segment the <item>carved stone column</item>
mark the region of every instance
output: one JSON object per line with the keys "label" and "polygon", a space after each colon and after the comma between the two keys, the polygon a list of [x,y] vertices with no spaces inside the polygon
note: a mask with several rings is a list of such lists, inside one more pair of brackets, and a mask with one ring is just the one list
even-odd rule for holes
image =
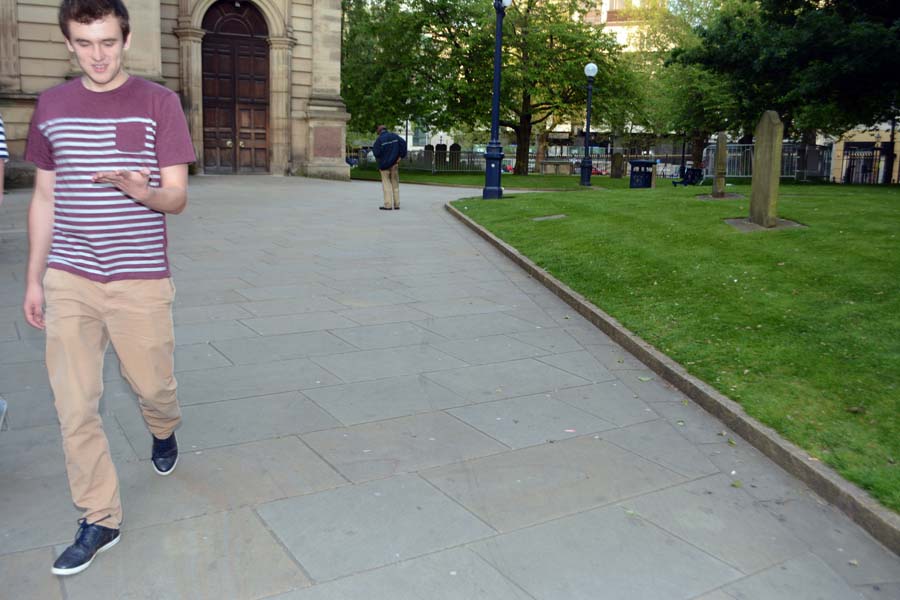
{"label": "carved stone column", "polygon": [[132,34],[130,47],[126,54],[125,68],[128,72],[158,82],[163,82],[162,73],[160,17],[160,2],[153,0],[128,0],[126,4],[128,9]]}
{"label": "carved stone column", "polygon": [[179,17],[179,26],[174,29],[174,34],[179,38],[180,64],[180,82],[183,106],[186,115],[197,160],[195,164],[196,172],[203,173],[203,124],[202,103],[203,99],[202,82],[202,39],[205,33],[203,29],[189,26],[189,20],[183,24],[183,19]]}
{"label": "carved stone column", "polygon": [[19,63],[18,24],[17,15],[17,0],[0,0],[0,90],[11,92],[21,91],[21,85]]}
{"label": "carved stone column", "polygon": [[300,169],[307,176],[349,180],[349,167],[344,160],[344,148],[346,137],[346,124],[350,117],[340,96],[341,18],[341,0],[315,0],[313,5],[312,68],[312,89],[307,107],[308,129],[306,162]]}
{"label": "carved stone column", "polygon": [[270,53],[270,72],[269,76],[270,96],[270,121],[271,153],[270,172],[274,175],[282,175],[289,174],[291,170],[291,70],[292,49],[295,43],[291,37],[269,37]]}

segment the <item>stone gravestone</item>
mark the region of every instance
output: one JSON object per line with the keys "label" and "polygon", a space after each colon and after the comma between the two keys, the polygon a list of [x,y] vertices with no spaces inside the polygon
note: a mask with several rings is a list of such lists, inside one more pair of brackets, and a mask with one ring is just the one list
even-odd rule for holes
{"label": "stone gravestone", "polygon": [[775,111],[766,111],[762,116],[754,132],[754,152],[753,156],[750,213],[750,221],[762,227],[774,227],[777,223],[777,200],[781,169],[783,125]]}
{"label": "stone gravestone", "polygon": [[715,198],[724,198],[725,194],[727,159],[727,138],[725,132],[719,132],[717,139],[713,188],[712,196]]}
{"label": "stone gravestone", "polygon": [[619,152],[615,152],[612,156],[610,176],[613,178],[622,178],[624,175],[624,158],[623,154]]}
{"label": "stone gravestone", "polygon": [[461,147],[458,143],[454,143],[449,147],[450,167],[450,171],[459,171],[461,168]]}
{"label": "stone gravestone", "polygon": [[446,144],[438,144],[435,148],[435,166],[437,170],[443,171],[447,170],[447,157],[448,153]]}

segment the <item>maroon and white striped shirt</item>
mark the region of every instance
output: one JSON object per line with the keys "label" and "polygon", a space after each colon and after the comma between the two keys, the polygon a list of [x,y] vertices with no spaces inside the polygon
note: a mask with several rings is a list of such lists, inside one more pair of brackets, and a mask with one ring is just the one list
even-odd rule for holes
{"label": "maroon and white striped shirt", "polygon": [[176,94],[164,87],[132,75],[122,86],[108,92],[91,92],[77,78],[41,93],[32,119],[25,158],[41,169],[55,171],[53,240],[48,259],[48,267],[60,269],[100,282],[128,279],[156,279],[170,276],[165,215],[140,204],[110,185],[92,182],[92,175],[100,171],[149,168],[151,175],[150,186],[160,186],[160,169],[171,165],[191,163],[195,158],[185,117]]}

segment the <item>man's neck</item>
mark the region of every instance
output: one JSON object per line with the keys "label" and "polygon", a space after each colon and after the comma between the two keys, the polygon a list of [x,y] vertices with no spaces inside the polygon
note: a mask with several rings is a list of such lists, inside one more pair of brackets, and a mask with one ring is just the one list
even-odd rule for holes
{"label": "man's neck", "polygon": [[92,80],[86,75],[82,76],[81,81],[84,88],[92,92],[108,92],[117,89],[126,83],[130,79],[130,75],[122,69],[112,80],[104,84],[98,84]]}

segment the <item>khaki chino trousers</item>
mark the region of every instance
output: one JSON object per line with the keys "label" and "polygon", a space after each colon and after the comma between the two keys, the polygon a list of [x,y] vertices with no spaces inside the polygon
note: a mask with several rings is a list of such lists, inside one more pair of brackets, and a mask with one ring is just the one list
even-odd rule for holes
{"label": "khaki chino trousers", "polygon": [[136,393],[144,419],[151,433],[158,438],[169,437],[181,420],[174,375],[174,339],[172,313],[174,290],[171,279],[126,280],[100,283],[50,267],[44,279],[46,338],[46,362],[60,424],[68,478],[73,501],[81,510],[86,521],[117,529],[123,521],[117,473],[113,464],[99,409],[103,388],[104,354],[111,340],[120,362],[122,374]]}
{"label": "khaki chino trousers", "polygon": [[384,205],[385,208],[399,208],[399,162],[388,169],[380,170],[383,189]]}

